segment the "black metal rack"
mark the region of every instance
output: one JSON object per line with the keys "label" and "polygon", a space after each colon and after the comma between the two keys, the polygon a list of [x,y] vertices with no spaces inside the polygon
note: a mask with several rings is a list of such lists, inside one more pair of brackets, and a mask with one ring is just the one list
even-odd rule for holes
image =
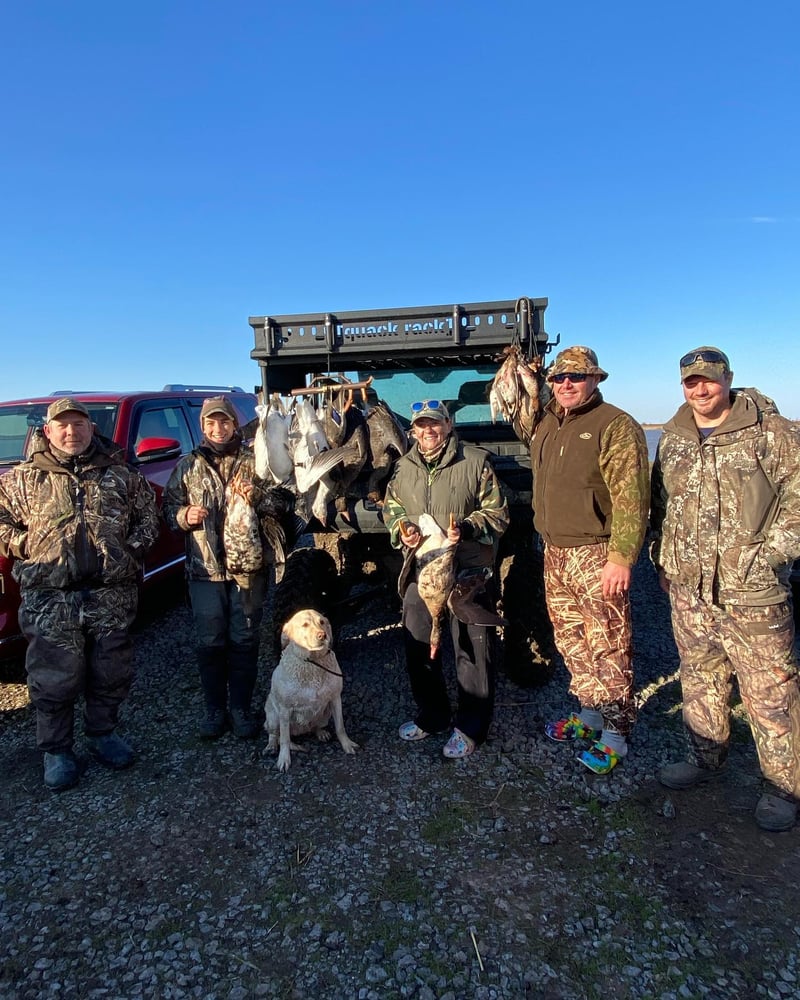
{"label": "black metal rack", "polygon": [[528,356],[546,353],[549,345],[543,316],[549,301],[545,298],[520,297],[515,299],[473,303],[356,311],[250,317],[249,322],[254,331],[255,345],[250,355],[261,366],[263,391],[284,393],[305,383],[307,375],[330,371],[376,371],[405,368],[492,364],[505,346],[516,342]]}

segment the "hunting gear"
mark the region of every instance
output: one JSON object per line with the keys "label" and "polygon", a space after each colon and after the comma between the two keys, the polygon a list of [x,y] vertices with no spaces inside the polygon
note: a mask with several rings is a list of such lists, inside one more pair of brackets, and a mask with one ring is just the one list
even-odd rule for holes
{"label": "hunting gear", "polygon": [[627,753],[627,739],[635,722],[630,595],[631,575],[645,537],[649,500],[649,467],[646,440],[642,428],[630,415],[605,401],[597,386],[608,377],[590,348],[578,346],[562,350],[545,374],[554,394],[531,438],[534,524],[544,543],[545,594],[556,643],[571,677],[570,690],[580,704],[579,710],[546,725],[545,735],[558,742],[590,741],[592,745],[578,753],[578,760],[595,773],[608,774]]}
{"label": "hunting gear", "polygon": [[206,711],[199,728],[200,738],[215,739],[223,735],[229,723],[235,736],[246,740],[258,735],[262,722],[250,711],[258,672],[259,634],[270,566],[286,547],[286,534],[280,520],[292,517],[295,497],[289,490],[269,486],[256,476],[254,452],[243,441],[236,411],[227,397],[213,397],[205,400],[201,412],[202,443],[176,465],[165,490],[163,508],[168,526],[186,535],[186,572],[197,640],[197,660]]}
{"label": "hunting gear", "polygon": [[0,478],[0,552],[15,558],[13,573],[21,588],[20,625],[28,643],[26,662],[30,698],[36,714],[36,743],[44,753],[44,785],[58,792],[78,782],[79,764],[74,752],[74,704],[83,695],[83,721],[89,752],[105,766],[117,769],[129,766],[136,758],[131,747],[115,732],[120,706],[128,695],[134,674],[133,653],[129,632],[138,604],[137,578],[144,555],[158,537],[158,520],[154,493],[144,478],[125,463],[120,448],[95,433],[88,409],[80,402],[64,397],[49,405],[42,431],[34,436],[31,458]]}
{"label": "hunting gear", "polygon": [[795,824],[800,793],[800,685],[794,643],[795,631],[789,579],[790,566],[800,555],[800,428],[779,415],[774,403],[755,389],[732,389],[733,375],[727,355],[716,347],[704,346],[689,352],[679,361],[685,402],[664,428],[653,469],[651,522],[653,534],[652,557],[671,602],[673,631],[680,656],[684,722],[689,744],[689,759],[666,765],[659,773],[660,782],[671,788],[683,789],[719,777],[727,757],[730,740],[730,700],[734,673],[749,720],[764,781],[764,791],[754,812],[757,825],[769,831],[787,830]]}

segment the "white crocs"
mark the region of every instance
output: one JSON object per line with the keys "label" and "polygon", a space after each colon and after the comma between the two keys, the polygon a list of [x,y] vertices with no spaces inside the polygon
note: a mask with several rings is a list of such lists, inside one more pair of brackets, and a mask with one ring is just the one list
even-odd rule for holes
{"label": "white crocs", "polygon": [[413,721],[409,721],[400,726],[398,733],[401,740],[408,741],[418,741],[427,738],[430,734],[423,730]]}
{"label": "white crocs", "polygon": [[449,759],[459,759],[464,758],[472,754],[476,746],[475,741],[456,728],[453,732],[450,738],[443,748],[443,755]]}

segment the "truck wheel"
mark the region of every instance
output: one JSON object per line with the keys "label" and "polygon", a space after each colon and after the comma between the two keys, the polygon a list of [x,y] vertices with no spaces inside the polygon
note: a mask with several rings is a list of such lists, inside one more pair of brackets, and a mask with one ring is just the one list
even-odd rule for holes
{"label": "truck wheel", "polygon": [[282,579],[274,590],[272,617],[274,648],[277,654],[280,650],[280,634],[284,623],[298,611],[305,608],[312,608],[319,611],[331,620],[331,624],[335,628],[334,614],[340,591],[336,564],[331,555],[324,550],[312,548],[302,548],[293,551],[287,560]]}
{"label": "truck wheel", "polygon": [[530,529],[513,526],[502,539],[499,564],[502,593],[502,614],[508,623],[503,629],[504,647],[504,670],[509,679],[523,687],[541,686],[550,680],[555,669],[556,652],[552,628],[546,608],[544,590],[543,557]]}
{"label": "truck wheel", "polygon": [[337,566],[341,600],[361,585],[370,588],[385,587],[388,605],[398,612],[401,604],[397,591],[397,583],[403,563],[402,555],[391,547],[388,532],[374,533],[363,533],[352,531],[323,535],[313,534],[315,547],[325,550],[333,556]]}

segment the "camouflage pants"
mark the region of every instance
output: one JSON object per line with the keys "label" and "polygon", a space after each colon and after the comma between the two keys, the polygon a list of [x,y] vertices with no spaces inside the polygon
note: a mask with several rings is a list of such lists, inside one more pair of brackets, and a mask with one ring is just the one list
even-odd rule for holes
{"label": "camouflage pants", "polygon": [[790,602],[764,607],[713,607],[702,602],[688,589],[672,584],[670,590],[673,630],[681,661],[680,671],[683,702],[683,717],[694,762],[707,767],[719,766],[727,756],[730,734],[730,703],[733,674],[737,676],[741,696],[750,723],[763,776],[779,794],[800,799],[800,684],[794,646],[794,623]]}
{"label": "camouflage pants", "polygon": [[101,735],[112,731],[117,723],[119,707],[129,692],[133,677],[133,652],[128,630],[135,617],[138,596],[136,586],[67,591],[63,590],[24,591],[19,614],[20,625],[28,643],[26,662],[30,700],[36,711],[37,744],[42,751],[59,752],[71,749],[73,743],[74,704],[80,694],[84,695],[84,728],[87,735]]}
{"label": "camouflage pants", "polygon": [[544,574],[547,608],[553,626],[556,645],[571,676],[570,691],[584,707],[602,711],[605,724],[627,736],[632,729],[636,714],[633,696],[632,633],[629,594],[606,599],[602,595],[601,575],[607,559],[607,543],[567,548],[545,545]]}

